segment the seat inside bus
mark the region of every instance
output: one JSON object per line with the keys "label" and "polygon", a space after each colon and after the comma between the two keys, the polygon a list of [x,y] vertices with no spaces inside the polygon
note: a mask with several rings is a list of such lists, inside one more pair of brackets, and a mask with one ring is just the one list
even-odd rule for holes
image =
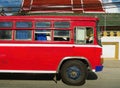
{"label": "seat inside bus", "polygon": [[36,34],[35,37],[36,39],[34,40],[46,41],[47,41],[47,37],[46,34]]}

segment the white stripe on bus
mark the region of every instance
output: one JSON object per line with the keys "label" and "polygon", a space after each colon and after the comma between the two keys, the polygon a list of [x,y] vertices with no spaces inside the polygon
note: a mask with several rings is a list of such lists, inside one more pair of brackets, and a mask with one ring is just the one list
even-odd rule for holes
{"label": "white stripe on bus", "polygon": [[42,70],[44,71],[38,70],[0,70],[0,73],[56,73],[56,71],[46,71]]}
{"label": "white stripe on bus", "polygon": [[0,47],[2,47],[3,45],[3,47],[7,46],[12,47],[92,47],[101,48],[101,46],[97,45],[82,45],[68,44],[9,44],[5,43],[4,45],[4,43],[0,43]]}

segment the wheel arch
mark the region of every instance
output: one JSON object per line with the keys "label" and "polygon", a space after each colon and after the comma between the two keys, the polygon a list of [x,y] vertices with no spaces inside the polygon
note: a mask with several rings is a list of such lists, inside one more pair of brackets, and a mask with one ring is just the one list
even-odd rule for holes
{"label": "wheel arch", "polygon": [[77,60],[81,61],[86,65],[89,70],[91,70],[91,66],[88,60],[86,59],[88,58],[82,57],[67,57],[63,58],[61,62],[59,64],[57,69],[57,73],[59,73],[61,68],[65,62],[72,60]]}

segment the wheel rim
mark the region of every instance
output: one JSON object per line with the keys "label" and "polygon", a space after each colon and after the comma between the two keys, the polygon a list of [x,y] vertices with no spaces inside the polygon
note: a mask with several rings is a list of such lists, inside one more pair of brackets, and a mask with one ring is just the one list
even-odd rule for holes
{"label": "wheel rim", "polygon": [[79,79],[79,78],[81,74],[81,72],[79,68],[75,66],[71,66],[73,67],[69,67],[67,70],[67,76],[71,79],[75,80]]}

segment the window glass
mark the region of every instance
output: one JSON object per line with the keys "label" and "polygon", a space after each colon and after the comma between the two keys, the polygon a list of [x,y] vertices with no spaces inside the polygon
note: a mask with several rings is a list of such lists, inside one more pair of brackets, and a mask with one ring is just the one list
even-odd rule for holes
{"label": "window glass", "polygon": [[40,33],[50,33],[51,31],[52,30],[44,29],[42,30],[35,30],[36,34],[37,32]]}
{"label": "window glass", "polygon": [[15,39],[20,40],[31,40],[32,36],[31,38],[32,34],[32,31],[30,30],[16,30],[15,37]]}
{"label": "window glass", "polygon": [[2,40],[7,39],[12,39],[12,30],[0,30],[0,39],[4,39]]}
{"label": "window glass", "polygon": [[36,28],[49,28],[51,26],[50,22],[36,22],[35,26],[36,24]]}
{"label": "window glass", "polygon": [[50,41],[51,39],[51,30],[45,29],[43,30],[35,30],[35,40],[38,41]]}
{"label": "window glass", "polygon": [[55,28],[69,28],[70,26],[70,22],[55,22],[54,25]]}
{"label": "window glass", "polygon": [[86,28],[84,27],[76,27],[75,34],[76,32],[75,37],[76,35],[75,39],[77,44],[85,44],[86,42]]}
{"label": "window glass", "polygon": [[54,41],[69,41],[70,39],[70,31],[68,30],[54,30]]}
{"label": "window glass", "polygon": [[9,28],[10,27],[11,29],[12,25],[12,22],[0,22],[0,28]]}
{"label": "window glass", "polygon": [[32,26],[32,22],[16,22],[16,27],[19,28],[31,28]]}
{"label": "window glass", "polygon": [[75,30],[75,37],[74,38],[76,43],[79,44],[88,44],[93,43],[94,39],[93,28],[87,27],[76,27]]}

